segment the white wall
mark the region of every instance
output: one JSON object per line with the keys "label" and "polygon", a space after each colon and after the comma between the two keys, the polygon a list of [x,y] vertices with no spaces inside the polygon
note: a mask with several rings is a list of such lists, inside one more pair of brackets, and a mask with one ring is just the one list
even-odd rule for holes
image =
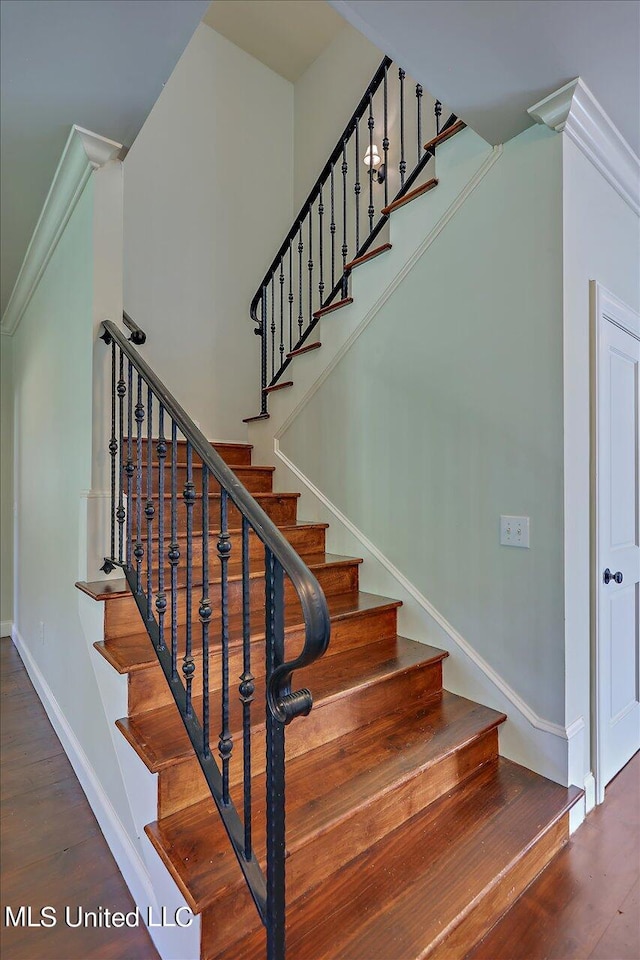
{"label": "white wall", "polygon": [[125,308],[149,334],[143,355],[211,439],[244,440],[246,433],[242,419],[259,411],[259,343],[249,316],[249,303],[292,220],[293,162],[293,86],[207,26],[199,26],[125,160]]}
{"label": "white wall", "polygon": [[[589,280],[597,280],[636,311],[640,311],[640,219],[570,139],[563,135],[564,320],[565,518],[566,692],[566,720],[568,725],[583,717],[588,732],[590,719],[590,568],[589,509],[590,472],[589,382],[590,332]],[[583,739],[583,754],[573,758],[577,777],[581,771],[583,777],[591,770],[589,732]]]}
{"label": "white wall", "polygon": [[[514,140],[357,339],[280,439],[280,448],[433,605],[543,720],[564,724],[563,469],[562,384],[562,167],[560,138],[537,127]],[[499,546],[499,514],[522,514],[531,517],[531,550]]]}
{"label": "white wall", "polygon": [[12,338],[3,335],[0,339],[0,387],[1,391],[0,402],[0,619],[2,636],[9,635],[13,618],[13,407]]}
{"label": "white wall", "polygon": [[295,140],[294,208],[296,213],[302,205],[382,59],[385,54],[347,23],[326,49],[294,84]]}

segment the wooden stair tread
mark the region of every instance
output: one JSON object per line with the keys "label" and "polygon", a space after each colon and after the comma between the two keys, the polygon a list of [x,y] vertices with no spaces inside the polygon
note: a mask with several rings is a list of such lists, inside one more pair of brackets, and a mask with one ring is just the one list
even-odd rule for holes
{"label": "wooden stair tread", "polygon": [[249,423],[269,419],[270,415],[267,413],[260,413],[262,414],[255,415],[247,418],[243,418],[243,423]]}
{"label": "wooden stair tread", "polygon": [[[146,630],[112,639],[97,642],[93,645],[117,671],[122,674],[145,668],[158,662]],[[400,607],[401,601],[360,591],[355,593],[334,595],[327,598],[328,605],[332,623],[351,617],[356,617],[370,611]],[[264,610],[254,609],[251,613],[251,635],[253,641],[263,641],[265,632],[264,617]],[[242,641],[242,616],[238,614],[229,617],[230,648],[240,646]],[[285,609],[285,631],[301,628],[303,622],[298,609]],[[178,635],[178,646],[179,656],[184,655],[184,643],[185,627],[180,625]]]}
{"label": "wooden stair tread", "polygon": [[[318,661],[310,667],[296,672],[296,688],[309,686],[312,691],[315,706],[383,681],[444,658],[446,653],[440,652],[434,657],[432,648],[400,636],[343,652]],[[139,715],[118,720],[117,725],[151,772],[155,772],[179,759],[192,756],[193,750],[176,707],[172,703]],[[252,714],[252,726],[261,727],[264,723],[264,685],[257,685]],[[231,723],[234,741],[240,741],[241,717],[241,705],[238,697],[230,697]],[[201,716],[201,698],[193,698],[196,715]],[[210,702],[215,703],[217,698],[213,694]]]}
{"label": "wooden stair tread", "polygon": [[[317,529],[321,529],[325,530],[329,528],[329,523],[310,521],[298,521],[297,523],[283,524],[277,524],[278,529],[284,533],[292,531],[299,531]],[[242,532],[242,527],[229,527],[228,531],[231,536],[240,536]],[[192,533],[194,540],[202,537],[202,528],[194,529]],[[157,523],[154,523],[154,531],[152,535],[152,542],[156,543],[159,539],[157,531]],[[186,532],[178,532],[177,542],[186,541]],[[217,539],[217,530],[210,530],[211,544]],[[165,546],[168,539],[165,532]],[[132,543],[135,542],[135,536],[132,536]],[[250,529],[250,535],[255,533]]]}
{"label": "wooden stair tread", "polygon": [[364,254],[345,264],[344,271],[349,271],[366,262],[375,258],[391,249],[392,249],[392,244],[387,242],[373,249],[368,251]]}
{"label": "wooden stair tread", "polygon": [[350,304],[354,302],[352,297],[346,297],[318,310],[313,313],[313,318],[317,320],[326,315]]}
{"label": "wooden stair tread", "polygon": [[[477,774],[415,816],[289,907],[287,929],[288,954],[300,960],[389,960],[423,957],[444,941],[480,902],[508,880],[510,873],[542,834],[556,825],[582,793],[576,788],[564,788],[502,758],[481,768]],[[242,960],[262,960],[264,944],[262,929],[242,939]],[[442,956],[463,957],[467,951],[447,952]],[[235,955],[226,952],[225,960]]]}
{"label": "wooden stair tread", "polygon": [[287,353],[287,358],[293,358],[315,350],[320,348],[322,345],[320,341],[317,341],[312,343],[304,345]]}
{"label": "wooden stair tread", "polygon": [[[233,471],[240,471],[246,473],[259,473],[264,472],[273,473],[276,468],[270,465],[236,464],[225,464]],[[169,454],[165,461],[165,472],[168,478],[170,474],[172,461]],[[145,469],[148,465],[146,457],[146,441],[144,441],[144,447],[142,463],[142,468]],[[186,459],[176,461],[176,467],[183,469],[187,469],[187,464]],[[197,462],[193,461],[192,466],[194,471],[202,471],[203,464],[199,461]],[[156,459],[152,459],[151,466],[156,469],[159,467],[160,461]],[[134,457],[134,465],[138,463]]]}
{"label": "wooden stair tread", "polygon": [[[268,502],[271,500],[300,498],[301,492],[283,491],[272,491],[270,492],[255,492],[250,495],[259,503],[262,501]],[[221,498],[221,493],[209,493],[208,497],[209,501],[219,501]],[[177,499],[180,509],[184,508],[184,501],[179,490]],[[198,501],[202,500],[201,491],[196,490],[194,501]],[[153,502],[159,499],[158,491],[154,491],[151,498]],[[164,500],[171,500],[171,491],[165,491]],[[137,491],[132,491],[132,500],[137,500]],[[143,488],[142,497],[145,501],[147,497],[146,491]],[[231,497],[229,497],[227,502],[232,503]]]}
{"label": "wooden stair tread", "polygon": [[[342,821],[352,817],[375,797],[394,789],[407,780],[425,773],[445,757],[504,721],[504,715],[452,694],[445,692],[424,705],[412,715],[389,714],[347,735],[287,761],[287,850],[289,856]],[[229,888],[243,883],[213,800],[207,799],[149,825],[146,832],[197,913]],[[257,799],[252,820],[253,845],[259,858],[264,860],[266,830],[263,806],[258,800],[264,796],[266,778],[263,774],[253,779],[252,796]],[[240,809],[242,804],[241,790],[235,789],[233,799]]]}
{"label": "wooden stair tread", "polygon": [[395,210],[428,192],[433,189],[439,184],[437,178],[433,178],[420,186],[410,191],[400,198],[394,201],[382,209],[381,214],[388,215]]}
{"label": "wooden stair tread", "polygon": [[451,138],[463,129],[466,129],[466,123],[461,120],[457,120],[453,125],[424,144],[424,150],[429,151],[434,150],[435,147]]}
{"label": "wooden stair tread", "polygon": [[269,386],[263,388],[262,392],[265,394],[271,393],[288,387],[293,386],[293,381],[286,381],[284,382],[279,382],[273,385]]}

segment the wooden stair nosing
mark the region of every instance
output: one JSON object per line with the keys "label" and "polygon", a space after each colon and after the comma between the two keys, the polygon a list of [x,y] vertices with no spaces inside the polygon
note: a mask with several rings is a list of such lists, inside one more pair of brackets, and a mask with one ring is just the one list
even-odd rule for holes
{"label": "wooden stair nosing", "polygon": [[[141,631],[118,637],[112,640],[96,641],[93,646],[111,665],[119,674],[125,674],[148,668],[156,664],[157,659],[147,632]],[[356,619],[367,615],[371,612],[380,612],[401,606],[402,601],[360,591],[353,595],[337,595],[327,598],[330,616],[332,624],[348,619]],[[242,625],[241,618],[231,616],[229,624],[229,639],[230,649],[242,646]],[[298,616],[285,620],[285,635],[301,629],[304,621]],[[265,634],[263,623],[256,627],[252,625],[251,634],[252,641],[263,642]],[[182,648],[179,643],[179,655]],[[258,615],[263,620],[262,612]]]}
{"label": "wooden stair nosing", "polygon": [[[406,789],[418,778],[432,775],[438,765],[455,756],[460,758],[466,749],[496,729],[506,719],[504,715],[444,691],[440,699],[435,697],[414,716],[398,713],[385,716],[354,732],[292,759],[287,764],[287,785],[291,799],[287,808],[287,853],[291,870],[291,857],[337,829],[342,829],[366,808],[387,803],[397,789]],[[241,884],[235,864],[223,856],[228,846],[214,803],[209,798],[144,828],[196,913],[201,912],[215,899],[219,901],[228,889]],[[265,827],[263,811],[258,807],[253,818],[254,848],[260,860],[265,856]],[[264,773],[254,778],[252,795],[257,798],[264,796]],[[403,724],[404,751],[398,751],[393,734],[396,723]],[[313,773],[318,770],[324,771],[320,791]],[[200,864],[184,856],[195,847]],[[488,753],[495,759],[498,742],[494,737]],[[387,824],[378,827],[388,833],[401,824]],[[202,869],[203,864],[218,864],[218,870]],[[241,802],[241,790],[236,788],[234,801]],[[473,773],[468,771],[460,777],[461,781]],[[309,796],[309,784],[313,784],[313,796]]]}
{"label": "wooden stair nosing", "polygon": [[285,388],[293,386],[293,381],[286,381],[284,382],[279,382],[273,385],[265,387],[261,390],[265,394],[272,393]]}
{"label": "wooden stair nosing", "polygon": [[329,305],[324,307],[313,313],[313,318],[317,320],[335,311],[353,303],[353,297],[346,297]]}
{"label": "wooden stair nosing", "polygon": [[381,211],[382,215],[387,215],[399,208],[433,189],[438,185],[438,181],[435,177],[424,184],[410,191],[402,197],[392,202]]}
{"label": "wooden stair nosing", "polygon": [[243,418],[243,423],[250,423],[268,419],[271,417],[268,413],[260,413],[262,414],[255,415],[247,418]]}
{"label": "wooden stair nosing", "polygon": [[[353,650],[317,661],[312,667],[313,673],[314,714],[316,718],[320,708],[357,693],[361,694],[377,685],[395,681],[442,662],[446,655],[443,650],[433,654],[433,648],[397,636],[397,653],[372,666],[367,658],[376,656],[376,644],[368,645],[368,656],[354,656]],[[171,704],[131,717],[123,717],[115,723],[151,772],[155,773],[174,763],[192,757],[193,750],[175,705]],[[252,729],[262,730],[265,716],[257,708],[253,713]],[[194,698],[194,710],[199,716],[201,707],[201,697]],[[233,733],[234,742],[240,738],[239,726]],[[240,710],[239,706],[233,701],[231,710]],[[303,670],[298,676],[300,683],[305,675]],[[380,646],[390,647],[385,640]]]}
{"label": "wooden stair nosing", "polygon": [[436,136],[426,143],[424,145],[425,152],[433,149],[454,136],[463,129],[466,128],[466,123],[461,120],[457,120],[451,127]]}
{"label": "wooden stair nosing", "polygon": [[293,350],[286,354],[287,358],[291,359],[309,352],[319,349],[322,345],[320,341],[317,341],[312,343]]}
{"label": "wooden stair nosing", "polygon": [[[496,883],[508,884],[509,874],[565,816],[582,791],[563,788],[499,757],[495,763],[486,764],[473,776],[373,846],[293,905],[288,917],[288,948],[297,960],[326,960],[339,956],[353,960],[395,960],[399,957],[425,958],[442,944],[444,956],[465,956],[465,949],[452,953],[446,948],[454,929],[496,889]],[[262,932],[258,930],[243,942],[243,960],[258,960],[261,956]],[[525,886],[532,878],[523,877],[519,881]],[[376,903],[372,902],[372,889],[376,890]]]}
{"label": "wooden stair nosing", "polygon": [[392,249],[392,243],[387,242],[369,251],[346,264],[344,268],[345,272],[349,272],[358,266],[366,262],[375,258],[391,249]]}

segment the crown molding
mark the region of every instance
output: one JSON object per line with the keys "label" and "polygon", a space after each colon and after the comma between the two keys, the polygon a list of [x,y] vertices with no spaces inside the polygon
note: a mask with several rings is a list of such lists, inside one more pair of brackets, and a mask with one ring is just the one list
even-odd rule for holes
{"label": "crown molding", "polygon": [[640,160],[583,81],[577,78],[529,108],[528,113],[536,121],[558,132],[564,132],[593,164],[627,204],[640,216]]}
{"label": "crown molding", "polygon": [[1,333],[10,335],[14,333],[23,315],[92,172],[121,154],[122,145],[73,124],[66,143],[39,218],[33,233],[0,326]]}

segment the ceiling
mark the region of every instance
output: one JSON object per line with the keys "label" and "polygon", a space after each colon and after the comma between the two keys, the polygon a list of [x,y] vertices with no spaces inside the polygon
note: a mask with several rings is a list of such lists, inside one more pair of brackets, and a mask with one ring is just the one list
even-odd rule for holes
{"label": "ceiling", "polygon": [[636,153],[640,155],[640,2],[632,0],[424,0],[329,0],[333,7],[378,46],[404,66],[421,83],[491,143],[505,142],[531,124],[526,109],[579,75]]}
{"label": "ceiling", "polygon": [[0,207],[2,230],[0,257],[0,314],[5,309],[72,124],[76,124],[128,146],[132,143],[207,8],[208,0],[27,0],[2,0],[0,7],[0,161],[2,172]]}
{"label": "ceiling", "polygon": [[207,24],[245,51],[291,82],[295,82],[326,48],[345,25],[344,19],[330,6],[322,0],[219,0],[213,0],[203,20]]}

